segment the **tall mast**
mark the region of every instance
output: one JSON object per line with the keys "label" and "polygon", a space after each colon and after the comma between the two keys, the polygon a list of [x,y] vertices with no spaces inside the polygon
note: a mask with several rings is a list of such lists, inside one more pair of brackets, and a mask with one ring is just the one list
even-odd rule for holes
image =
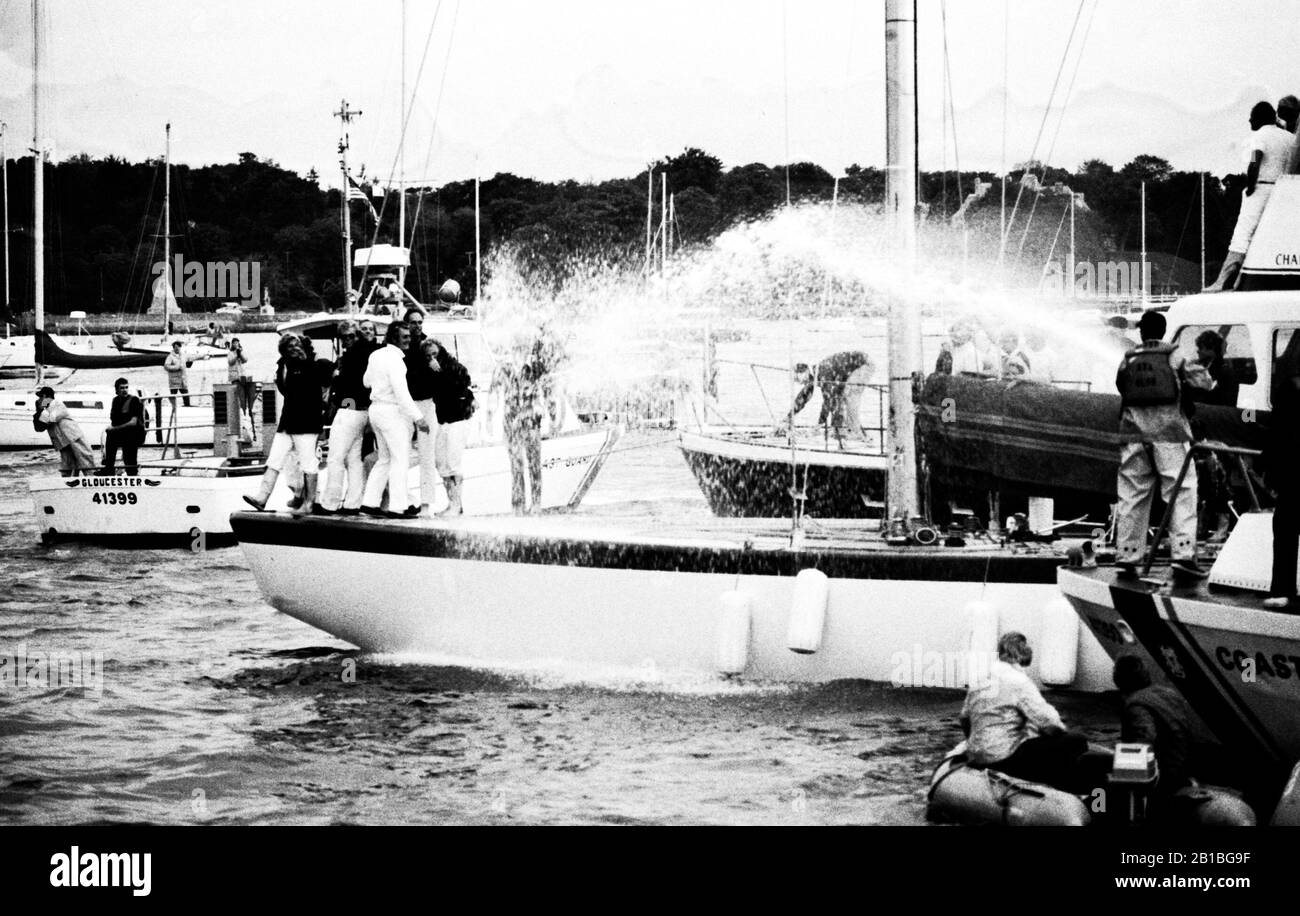
{"label": "tall mast", "polygon": [[1206,251],[1205,228],[1205,194],[1206,174],[1202,172],[1200,178],[1200,230],[1201,252],[1200,262],[1201,282],[1201,289],[1204,290],[1206,286]]}
{"label": "tall mast", "polygon": [[1067,278],[1066,282],[1068,286],[1070,299],[1074,297],[1074,285],[1076,265],[1075,234],[1075,192],[1070,188],[1070,208],[1069,212],[1070,224],[1070,243],[1067,270]]}
{"label": "tall mast", "polygon": [[1139,283],[1142,304],[1145,309],[1148,292],[1146,285],[1147,261],[1146,232],[1147,228],[1146,207],[1145,180],[1140,183],[1141,198],[1140,203],[1140,234],[1141,244]]}
{"label": "tall mast", "polygon": [[[44,158],[41,137],[40,100],[40,61],[41,27],[39,0],[33,0],[33,157],[34,168],[33,185],[34,319],[37,330],[45,330],[44,297],[44,189],[43,174]],[[43,380],[43,361],[38,357],[35,361],[36,385],[40,385]]]}
{"label": "tall mast", "polygon": [[163,275],[166,286],[163,292],[163,341],[170,339],[170,325],[169,306],[172,293],[170,240],[171,236],[170,227],[170,122],[165,124],[165,150],[164,169],[165,173],[164,196],[164,231],[163,235],[164,249],[164,268]]}
{"label": "tall mast", "polygon": [[[350,178],[347,165],[347,154],[350,144],[348,126],[353,118],[362,114],[360,110],[349,109],[346,99],[343,99],[339,110],[333,114],[340,119],[340,141],[338,147],[342,180],[340,203],[340,215],[343,243],[343,287],[348,293],[352,292],[351,239],[349,204],[351,189]],[[354,309],[351,297],[346,297],[349,313]]]}
{"label": "tall mast", "polygon": [[661,251],[660,272],[662,276],[666,270],[666,264],[668,253],[667,238],[668,202],[667,179],[667,171],[661,174],[661,209],[660,242]]}
{"label": "tall mast", "polygon": [[9,233],[8,212],[7,177],[7,151],[4,137],[6,126],[4,122],[0,121],[0,183],[3,195],[3,220],[4,250],[3,256],[4,268],[4,296],[3,301],[5,338],[9,337],[10,297]]}
{"label": "tall mast", "polygon": [[481,221],[480,198],[480,181],[476,167],[475,190],[475,301],[476,307],[481,294]]}
{"label": "tall mast", "polygon": [[653,180],[653,165],[648,170],[646,234],[645,270],[647,281],[651,275],[651,269],[653,246],[653,217],[654,203]]}
{"label": "tall mast", "polygon": [[[904,274],[915,268],[916,242],[916,87],[914,66],[916,26],[916,0],[886,0],[885,13],[887,151],[886,184],[886,210]],[[890,296],[888,342],[889,376],[889,462],[888,500],[891,518],[907,521],[919,514],[913,393],[914,375],[920,364],[920,326],[916,308],[902,288]]]}
{"label": "tall mast", "polygon": [[[407,125],[407,104],[405,88],[406,66],[406,2],[402,0],[401,9],[401,28],[400,81],[401,103],[399,109],[400,116],[398,189],[399,193],[399,224],[398,243],[399,247],[405,249],[405,237],[406,201],[404,179],[404,144]],[[404,286],[405,278],[405,268],[399,266],[397,270],[399,283]]]}

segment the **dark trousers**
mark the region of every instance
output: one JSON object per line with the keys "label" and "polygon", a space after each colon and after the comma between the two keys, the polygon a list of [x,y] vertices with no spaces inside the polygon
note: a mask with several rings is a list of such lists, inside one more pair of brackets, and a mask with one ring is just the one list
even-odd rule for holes
{"label": "dark trousers", "polygon": [[125,474],[131,476],[138,476],[138,465],[137,454],[141,441],[140,433],[110,431],[106,433],[103,468],[106,474],[114,474],[117,453],[120,447]]}
{"label": "dark trousers", "polygon": [[187,407],[190,406],[190,401],[188,397],[188,387],[171,387],[169,393],[173,395],[178,394],[186,395],[183,398],[183,405]]}
{"label": "dark trousers", "polygon": [[531,493],[531,512],[541,511],[542,487],[542,476],[540,418],[517,418],[507,421],[506,428],[512,480],[512,505],[516,512],[521,512],[526,508],[525,485],[525,475],[527,475]]}
{"label": "dark trousers", "polygon": [[[1095,787],[1086,784],[1094,781],[1089,773],[1081,772],[1080,760],[1088,749],[1087,738],[1079,733],[1069,731],[1049,736],[1040,736],[1023,741],[1011,756],[988,767],[1013,777],[1047,784],[1065,791],[1089,791]],[[1104,781],[1095,785],[1105,785]]]}
{"label": "dark trousers", "polygon": [[1273,557],[1270,595],[1280,597],[1296,598],[1297,556],[1300,551],[1300,487],[1289,481],[1281,481],[1277,489],[1277,502],[1273,517]]}

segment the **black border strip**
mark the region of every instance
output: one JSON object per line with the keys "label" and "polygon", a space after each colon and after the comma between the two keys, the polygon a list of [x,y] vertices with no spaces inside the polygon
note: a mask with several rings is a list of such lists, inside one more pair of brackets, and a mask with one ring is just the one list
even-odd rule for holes
{"label": "black border strip", "polygon": [[424,527],[398,521],[378,523],[316,518],[299,519],[276,513],[237,512],[230,517],[234,533],[240,542],[322,550],[480,561],[593,568],[714,574],[793,576],[805,568],[816,568],[833,578],[1055,584],[1060,557],[1012,553],[962,552],[960,548],[883,548],[878,550],[806,547],[800,550],[746,549],[737,535],[734,544],[646,543],[582,537],[517,534],[497,535],[446,527]]}
{"label": "black border strip", "polygon": [[1171,625],[1182,637],[1187,647],[1194,652],[1219,686],[1221,692],[1237,709],[1238,716],[1250,724],[1255,731],[1257,743],[1265,745],[1268,751],[1280,762],[1289,763],[1283,750],[1272,740],[1271,731],[1254,713],[1247,702],[1233,686],[1221,667],[1214,662],[1201,647],[1187,625],[1178,617],[1171,598],[1167,596],[1161,596]]}
{"label": "black border strip", "polygon": [[[1140,642],[1161,668],[1170,683],[1174,684],[1223,742],[1259,749],[1271,758],[1278,757],[1277,753],[1243,718],[1236,707],[1237,698],[1229,696],[1197,662],[1172,625],[1161,618],[1157,604],[1158,594],[1112,583],[1110,591],[1114,608],[1129,625]],[[1167,647],[1174,656],[1172,662],[1164,652]]]}

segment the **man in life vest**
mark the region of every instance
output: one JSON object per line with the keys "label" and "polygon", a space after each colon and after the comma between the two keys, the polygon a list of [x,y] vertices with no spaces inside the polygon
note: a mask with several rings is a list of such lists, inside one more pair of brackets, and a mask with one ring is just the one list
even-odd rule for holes
{"label": "man in life vest", "polygon": [[1168,534],[1171,544],[1175,580],[1194,581],[1206,575],[1196,562],[1197,484],[1195,465],[1189,466],[1178,491],[1173,490],[1193,440],[1190,424],[1183,407],[1185,388],[1213,389],[1214,383],[1202,365],[1186,362],[1173,345],[1163,342],[1167,322],[1162,314],[1150,310],[1142,315],[1138,325],[1142,343],[1126,353],[1117,372],[1116,385],[1121,397],[1120,436],[1122,441],[1117,486],[1117,565],[1122,576],[1133,576],[1145,552],[1154,490],[1158,481],[1165,504],[1173,506]]}

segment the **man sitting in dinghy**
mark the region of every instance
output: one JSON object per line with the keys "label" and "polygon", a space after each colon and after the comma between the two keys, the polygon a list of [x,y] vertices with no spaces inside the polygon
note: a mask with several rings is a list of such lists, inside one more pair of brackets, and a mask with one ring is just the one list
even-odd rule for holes
{"label": "man sitting in dinghy", "polygon": [[1033,654],[1025,635],[1009,631],[998,640],[998,658],[991,666],[987,676],[971,683],[961,715],[962,728],[967,734],[967,759],[972,765],[997,770],[1010,776],[1046,784],[1068,791],[1087,791],[1092,787],[1081,771],[1081,759],[1088,750],[1088,740],[1081,734],[1067,730],[1057,710],[1046,701],[1024,670],[1032,661]]}
{"label": "man sitting in dinghy", "polygon": [[1175,795],[1181,790],[1196,786],[1199,780],[1228,786],[1238,781],[1231,771],[1226,750],[1203,723],[1180,693],[1166,685],[1153,685],[1145,664],[1138,655],[1120,655],[1114,667],[1113,680],[1123,697],[1121,742],[1150,744],[1157,760],[1159,778],[1152,800],[1152,816],[1182,817],[1190,813],[1183,808],[1195,805],[1195,798]]}

